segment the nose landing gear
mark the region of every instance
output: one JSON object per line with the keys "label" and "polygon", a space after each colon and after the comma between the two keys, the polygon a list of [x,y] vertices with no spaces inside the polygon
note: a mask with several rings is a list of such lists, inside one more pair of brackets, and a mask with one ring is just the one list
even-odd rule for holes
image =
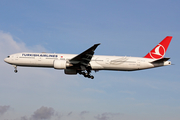
{"label": "nose landing gear", "polygon": [[15,73],[19,72],[17,71],[19,70],[14,70]]}
{"label": "nose landing gear", "polygon": [[13,65],[14,69],[15,68],[14,72],[17,73],[18,72],[17,67],[16,65]]}

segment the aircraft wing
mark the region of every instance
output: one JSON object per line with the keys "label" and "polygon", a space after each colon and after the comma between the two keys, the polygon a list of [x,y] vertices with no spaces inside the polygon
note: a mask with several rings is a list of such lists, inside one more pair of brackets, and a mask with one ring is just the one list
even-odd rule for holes
{"label": "aircraft wing", "polygon": [[85,70],[85,69],[89,64],[89,63],[91,60],[94,54],[95,49],[101,44],[99,43],[100,44],[95,44],[91,47],[78,55],[73,58],[69,60],[70,63],[74,65],[78,65],[76,64],[80,65],[81,69]]}

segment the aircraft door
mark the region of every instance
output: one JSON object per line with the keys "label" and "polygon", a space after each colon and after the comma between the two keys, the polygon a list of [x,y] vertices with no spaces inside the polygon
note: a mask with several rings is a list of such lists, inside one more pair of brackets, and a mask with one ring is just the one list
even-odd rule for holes
{"label": "aircraft door", "polygon": [[14,55],[12,55],[11,58],[12,61],[14,61]]}
{"label": "aircraft door", "polygon": [[36,60],[36,64],[39,65],[41,64],[42,60],[42,58],[40,57],[36,57],[37,59]]}
{"label": "aircraft door", "polygon": [[15,55],[14,58],[16,61],[17,61],[19,57],[17,56],[19,55]]}
{"label": "aircraft door", "polygon": [[109,64],[110,62],[109,58],[106,58],[106,64]]}
{"label": "aircraft door", "polygon": [[141,60],[137,60],[137,64],[138,70],[140,68],[140,64]]}

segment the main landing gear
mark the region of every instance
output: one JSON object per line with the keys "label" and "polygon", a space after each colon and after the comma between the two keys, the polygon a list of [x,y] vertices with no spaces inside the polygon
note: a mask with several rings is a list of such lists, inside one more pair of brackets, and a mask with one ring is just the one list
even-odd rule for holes
{"label": "main landing gear", "polygon": [[89,78],[94,79],[94,76],[92,75],[90,75],[90,71],[84,72],[80,71],[79,74],[84,76],[85,77]]}
{"label": "main landing gear", "polygon": [[15,68],[14,72],[17,73],[18,72],[17,67],[16,65],[13,65],[14,69]]}

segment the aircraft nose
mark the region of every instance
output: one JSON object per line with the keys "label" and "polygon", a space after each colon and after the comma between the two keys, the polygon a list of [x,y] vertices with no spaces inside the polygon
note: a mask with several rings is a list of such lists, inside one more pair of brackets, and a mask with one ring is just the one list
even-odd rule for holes
{"label": "aircraft nose", "polygon": [[8,59],[6,58],[3,60],[7,63],[8,63]]}

